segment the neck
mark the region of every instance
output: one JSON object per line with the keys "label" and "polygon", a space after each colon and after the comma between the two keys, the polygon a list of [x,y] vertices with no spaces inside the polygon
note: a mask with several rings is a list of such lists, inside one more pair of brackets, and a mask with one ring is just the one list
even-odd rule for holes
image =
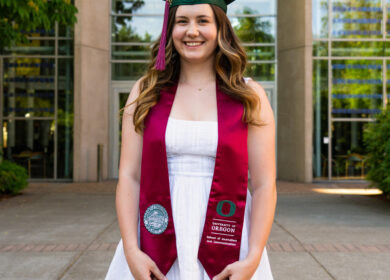
{"label": "neck", "polygon": [[216,77],[216,73],[214,67],[214,59],[210,59],[206,61],[201,63],[190,62],[183,60],[181,60],[180,78],[180,82],[191,85],[204,85],[211,82],[215,82]]}

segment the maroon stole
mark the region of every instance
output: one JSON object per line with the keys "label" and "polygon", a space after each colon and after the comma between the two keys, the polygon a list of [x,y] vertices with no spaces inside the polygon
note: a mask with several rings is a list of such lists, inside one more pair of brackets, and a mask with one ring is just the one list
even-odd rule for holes
{"label": "maroon stole", "polygon": [[[246,201],[248,174],[247,130],[247,124],[241,121],[244,110],[242,103],[229,96],[220,90],[217,81],[216,85],[218,118],[218,143],[213,177],[203,231],[198,253],[198,257],[210,278],[218,274],[229,264],[239,260],[241,237]],[[157,104],[151,108],[144,122],[145,126],[143,140],[139,205],[141,222],[140,231],[140,244],[141,250],[149,255],[156,263],[162,273],[166,275],[177,257],[175,233],[171,204],[169,178],[166,153],[165,134],[168,119],[178,85],[177,81],[173,86],[160,92],[160,98]]]}

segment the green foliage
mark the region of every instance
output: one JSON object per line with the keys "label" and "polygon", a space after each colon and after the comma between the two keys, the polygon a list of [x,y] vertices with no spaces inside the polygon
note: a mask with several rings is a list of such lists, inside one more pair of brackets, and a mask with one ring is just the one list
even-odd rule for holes
{"label": "green foliage", "polygon": [[22,1],[8,0],[0,0],[0,53],[2,53],[5,47],[10,47],[19,43],[27,44],[28,42],[27,38],[29,30],[34,30],[37,28],[43,28],[47,30],[54,28],[55,21],[62,25],[73,26],[77,21],[76,14],[78,10],[71,2],[70,0],[26,0]]}
{"label": "green foliage", "polygon": [[0,193],[12,194],[16,194],[26,187],[28,183],[27,178],[28,180],[28,175],[26,169],[10,161],[4,160],[0,165]]}
{"label": "green foliage", "polygon": [[390,195],[390,106],[387,106],[387,108],[377,115],[377,120],[373,123],[368,124],[368,125],[364,131],[363,139],[366,146],[367,156],[367,165],[371,168],[367,174],[367,179],[378,184],[378,186],[382,191],[388,195]]}

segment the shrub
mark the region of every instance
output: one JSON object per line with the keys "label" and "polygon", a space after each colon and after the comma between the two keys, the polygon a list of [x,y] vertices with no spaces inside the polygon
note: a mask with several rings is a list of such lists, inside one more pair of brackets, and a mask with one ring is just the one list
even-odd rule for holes
{"label": "shrub", "polygon": [[385,194],[390,195],[390,105],[380,113],[377,116],[377,120],[374,122],[367,125],[363,135],[363,140],[366,146],[367,156],[367,164],[369,168],[366,178],[371,181],[377,183],[378,186]]}
{"label": "shrub", "polygon": [[27,172],[25,168],[7,160],[3,160],[3,161],[0,165],[0,193],[15,194],[19,192],[27,186],[28,182],[28,176]]}

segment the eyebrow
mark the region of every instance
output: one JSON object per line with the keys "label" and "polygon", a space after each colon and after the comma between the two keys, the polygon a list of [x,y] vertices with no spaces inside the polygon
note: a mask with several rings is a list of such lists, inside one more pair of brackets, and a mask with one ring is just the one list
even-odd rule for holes
{"label": "eyebrow", "polygon": [[[205,17],[208,18],[212,18],[210,16],[206,15],[200,15],[198,16],[197,17],[197,18],[201,18]],[[183,16],[176,16],[176,18],[187,18],[189,17]]]}

